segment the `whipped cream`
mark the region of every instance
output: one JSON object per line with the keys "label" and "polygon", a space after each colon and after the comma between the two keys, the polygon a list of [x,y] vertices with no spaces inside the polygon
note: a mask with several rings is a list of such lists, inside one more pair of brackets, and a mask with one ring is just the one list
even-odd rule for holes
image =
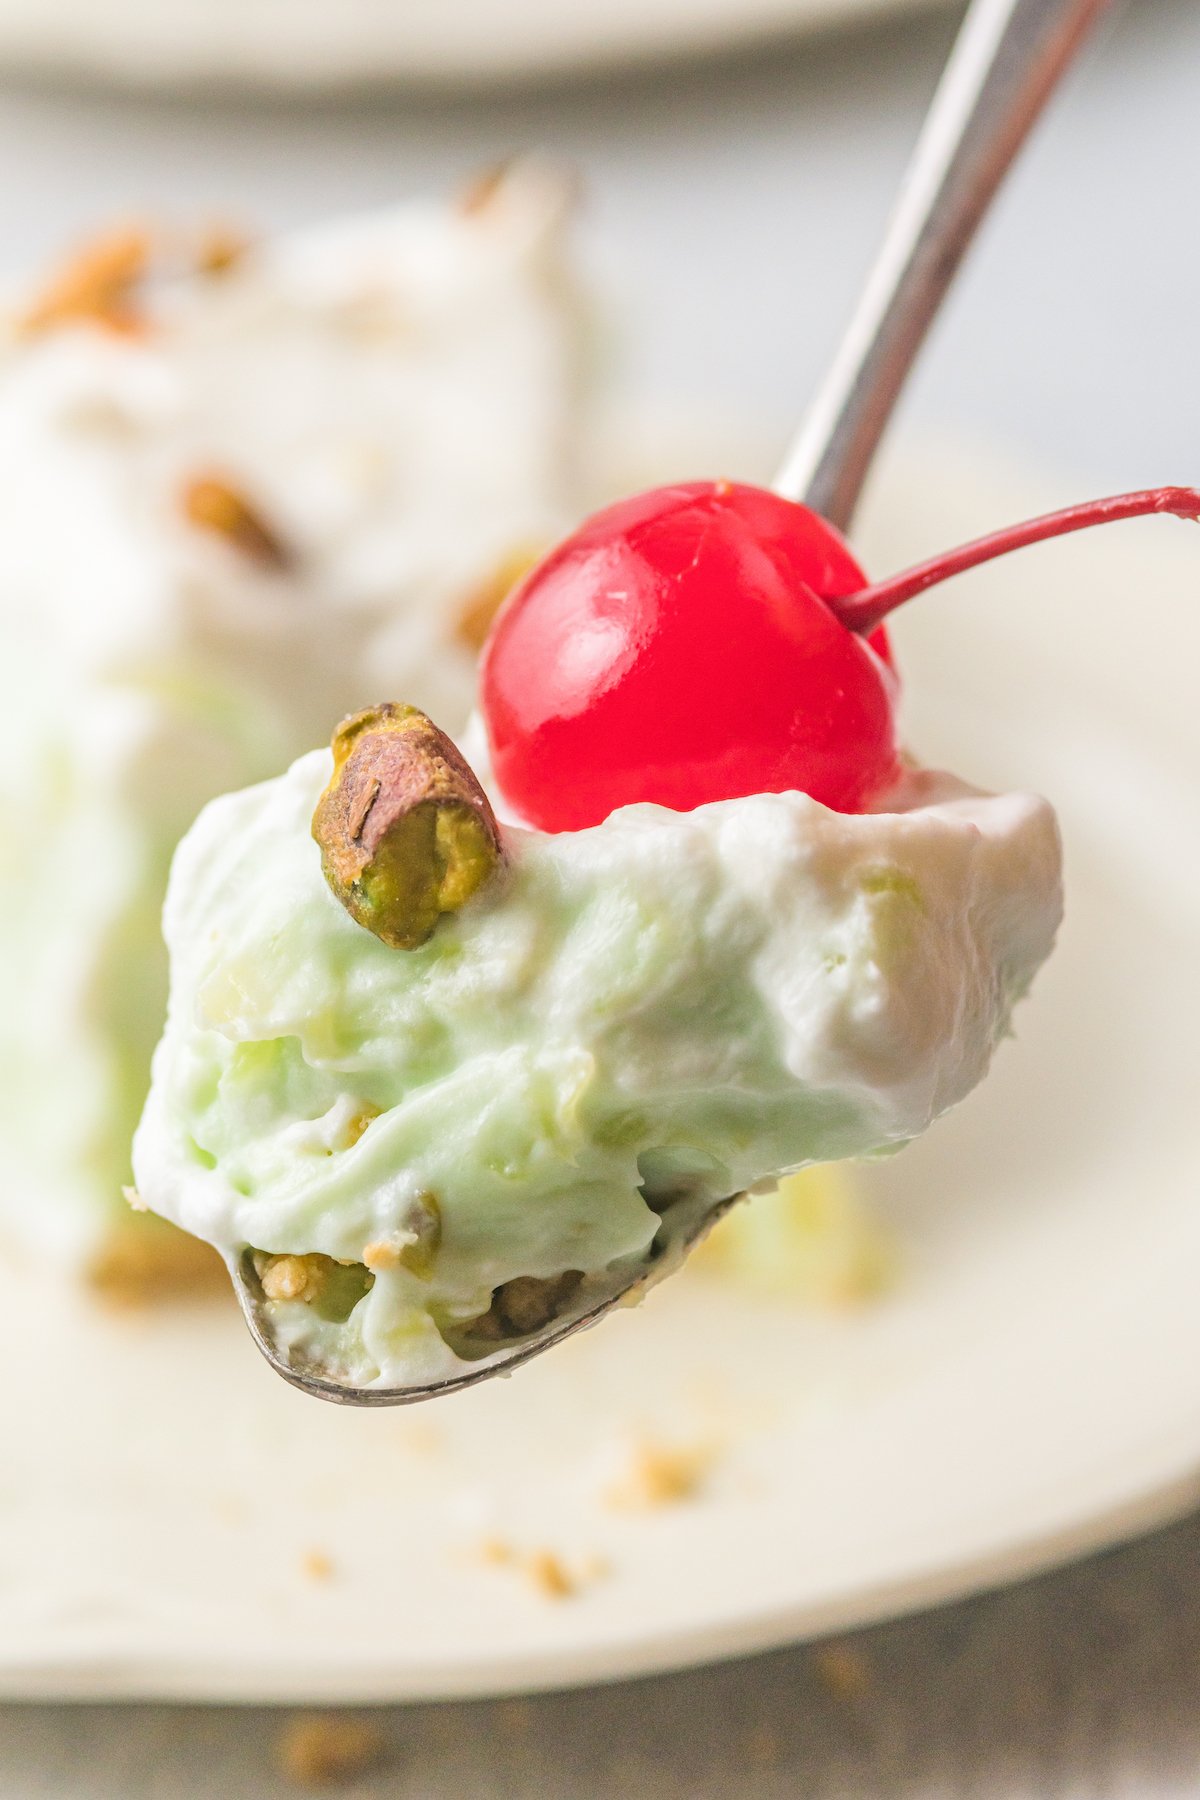
{"label": "whipped cream", "polygon": [[[564,253],[565,186],[557,173],[519,163],[461,207],[418,203],[250,247],[223,270],[160,282],[137,296],[138,329],[123,333],[86,320],[28,330],[35,295],[15,292],[0,343],[0,896],[0,1080],[12,1105],[0,1215],[23,1235],[75,1252],[121,1207],[119,1192],[167,987],[157,920],[173,845],[207,798],[277,770],[363,702],[401,691],[449,722],[462,719],[472,696],[475,642],[497,574],[557,535],[575,512],[582,316]],[[189,514],[187,494],[198,478],[223,481],[266,523],[280,555],[258,558]]]}
{"label": "whipped cream", "polygon": [[309,823],[332,763],[324,750],[302,758],[283,776],[207,806],[178,851],[164,919],[172,966],[169,1016],[134,1154],[142,1200],[236,1260],[247,1247],[275,1256],[320,1256],[370,1273],[333,1318],[301,1298],[272,1298],[276,1334],[359,1384],[390,1386],[446,1377],[461,1368],[461,1342],[507,1282],[577,1273],[585,1282],[646,1259],[662,1208],[683,1190],[716,1201],[807,1165],[893,1148],[916,1136],[981,1080],[1014,1007],[1052,946],[1060,915],[1060,845],[1050,806],[1031,795],[984,795],[945,775],[913,771],[873,814],[837,815],[800,793],[753,795],[680,814],[647,804],[621,809],[594,829],[554,836],[506,826],[507,870],[416,951],[392,951],[352,921],[327,888]]}

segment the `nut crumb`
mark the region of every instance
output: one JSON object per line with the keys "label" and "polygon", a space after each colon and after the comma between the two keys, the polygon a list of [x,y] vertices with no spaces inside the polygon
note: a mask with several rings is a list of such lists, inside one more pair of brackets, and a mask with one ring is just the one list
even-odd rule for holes
{"label": "nut crumb", "polygon": [[149,234],[141,227],[126,225],[114,227],[79,247],[59,268],[21,320],[24,331],[37,332],[67,324],[89,322],[122,334],[136,334],[145,324],[137,307],[135,290],[147,270],[150,250]]}
{"label": "nut crumb", "polygon": [[249,560],[275,571],[287,569],[294,561],[293,555],[274,528],[253,503],[224,477],[205,473],[192,477],[184,486],[181,496],[181,508],[189,522],[198,528],[220,536]]}
{"label": "nut crumb", "polygon": [[314,1547],[305,1551],[301,1559],[301,1571],[307,1579],[322,1583],[332,1580],[334,1573],[334,1565],[329,1555],[319,1548]]}
{"label": "nut crumb", "polygon": [[196,268],[201,275],[220,276],[226,274],[242,260],[250,246],[251,240],[247,234],[226,223],[212,223],[202,232],[196,249]]}
{"label": "nut crumb", "polygon": [[534,566],[548,546],[544,544],[521,543],[510,549],[487,575],[467,592],[462,600],[455,625],[455,634],[462,645],[475,655],[481,651],[500,606],[512,590]]}
{"label": "nut crumb", "polygon": [[321,850],[321,868],[331,891],[355,921],[393,949],[411,951],[425,943],[444,918],[457,912],[498,874],[506,859],[501,832],[486,794],[458,749],[424,712],[406,703],[383,702],[342,719],[332,737],[333,771],[313,813],[311,830]]}
{"label": "nut crumb", "polygon": [[616,1510],[646,1511],[695,1498],[713,1460],[711,1450],[698,1446],[667,1446],[641,1441],[631,1447],[624,1467],[604,1495],[605,1504]]}
{"label": "nut crumb", "polygon": [[139,1213],[146,1213],[148,1209],[146,1204],[141,1198],[136,1188],[131,1185],[123,1185],[121,1191],[124,1199],[132,1211]]}
{"label": "nut crumb", "polygon": [[90,1288],[108,1306],[124,1310],[229,1296],[228,1277],[223,1259],[212,1247],[143,1209],[115,1222],[87,1263],[86,1279]]}
{"label": "nut crumb", "polygon": [[370,1102],[363,1102],[346,1123],[341,1145],[345,1149],[353,1148],[361,1139],[372,1122],[381,1115],[381,1108]]}
{"label": "nut crumb", "polygon": [[291,1781],[308,1787],[334,1786],[347,1783],[376,1765],[380,1761],[384,1746],[382,1734],[376,1726],[338,1714],[322,1713],[293,1718],[284,1728],[277,1739],[276,1756],[279,1769]]}
{"label": "nut crumb", "polygon": [[258,1253],[254,1260],[264,1296],[269,1300],[284,1301],[299,1300],[309,1303],[318,1298],[326,1282],[331,1260],[318,1253],[303,1255]]}
{"label": "nut crumb", "polygon": [[436,1456],[441,1454],[446,1446],[442,1431],[431,1422],[413,1420],[402,1424],[396,1433],[398,1443],[410,1453],[420,1456]]}
{"label": "nut crumb", "polygon": [[544,1547],[529,1551],[520,1550],[507,1540],[496,1536],[487,1536],[477,1544],[473,1553],[480,1562],[493,1567],[509,1568],[524,1576],[538,1593],[547,1599],[560,1600],[573,1596],[586,1584],[602,1578],[609,1573],[609,1565],[603,1557],[593,1554],[582,1559],[573,1566],[554,1550]]}
{"label": "nut crumb", "polygon": [[374,1273],[402,1267],[422,1280],[432,1279],[441,1240],[441,1210],[436,1195],[423,1191],[413,1199],[399,1229],[366,1244],[361,1253],[362,1263]]}
{"label": "nut crumb", "polygon": [[529,1335],[551,1323],[569,1303],[584,1280],[583,1271],[568,1270],[554,1277],[517,1276],[502,1284],[494,1290],[488,1312],[471,1321],[465,1329],[471,1337],[490,1342]]}
{"label": "nut crumb", "polygon": [[403,1246],[389,1239],[379,1239],[366,1244],[362,1251],[361,1260],[366,1267],[376,1273],[383,1272],[401,1266]]}
{"label": "nut crumb", "polygon": [[513,1563],[516,1559],[516,1553],[512,1546],[504,1540],[494,1537],[487,1537],[478,1545],[478,1555],[482,1561],[492,1566],[501,1566]]}
{"label": "nut crumb", "polygon": [[863,1697],[871,1688],[871,1672],[869,1663],[861,1651],[849,1644],[829,1644],[812,1651],[812,1662],[818,1678],[830,1694],[843,1701]]}
{"label": "nut crumb", "polygon": [[497,161],[477,171],[460,190],[457,200],[457,209],[461,216],[476,217],[486,213],[497,199],[513,167],[515,159],[508,157]]}
{"label": "nut crumb", "polygon": [[534,1551],[526,1560],[524,1566],[525,1572],[537,1590],[548,1598],[561,1599],[569,1597],[577,1591],[577,1581],[556,1553],[547,1549]]}

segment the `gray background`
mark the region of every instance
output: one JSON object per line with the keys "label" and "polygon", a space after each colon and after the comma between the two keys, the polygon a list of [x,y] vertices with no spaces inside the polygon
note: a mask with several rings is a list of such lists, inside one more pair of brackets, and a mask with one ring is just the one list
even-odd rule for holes
{"label": "gray background", "polygon": [[[256,223],[282,224],[450,185],[481,163],[530,144],[564,156],[584,172],[590,220],[626,286],[624,372],[643,394],[670,403],[717,405],[789,431],[828,354],[875,244],[909,146],[956,24],[951,10],[720,62],[500,96],[375,98],[361,103],[146,98],[0,90],[0,263],[22,266],[111,214],[144,206],[178,216],[226,207]],[[1000,199],[911,392],[908,417],[992,436],[1103,487],[1196,476],[1200,295],[1196,197],[1200,187],[1200,9],[1193,0],[1129,0],[1076,71]]]}
{"label": "gray background", "polygon": [[[571,159],[585,172],[592,227],[624,289],[624,379],[664,407],[709,408],[763,421],[784,439],[830,348],[874,243],[955,20],[940,13],[720,62],[483,97],[312,101],[104,96],[11,86],[0,94],[0,261],[20,268],[111,214],[149,207],[175,216],[224,210],[270,227],[453,182],[480,162],[531,143]],[[852,1697],[833,1692],[809,1650],[795,1650],[697,1674],[533,1701],[407,1709],[383,1714],[388,1762],[347,1792],[447,1800],[820,1795],[1167,1795],[1200,1793],[1200,1523],[1194,1522],[1038,1583],[860,1635],[866,1685]],[[1195,0],[1132,0],[1076,73],[1001,200],[908,397],[908,421],[994,440],[1039,466],[1073,471],[1080,492],[1200,477],[1200,251],[1200,9]],[[1,1800],[120,1800],[294,1793],[271,1762],[280,1716],[253,1710],[142,1707],[0,1708]]]}

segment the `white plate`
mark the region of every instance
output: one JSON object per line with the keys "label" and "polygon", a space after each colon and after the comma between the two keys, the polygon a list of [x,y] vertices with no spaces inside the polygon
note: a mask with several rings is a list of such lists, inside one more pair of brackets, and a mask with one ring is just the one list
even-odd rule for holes
{"label": "white plate", "polygon": [[931,0],[586,0],[336,0],[0,0],[0,54],[6,67],[40,68],[138,83],[226,81],[284,87],[321,88],[387,82],[479,83],[544,73],[621,65],[647,58],[701,52],[930,4]]}
{"label": "white plate", "polygon": [[[694,1271],[515,1378],[413,1413],[353,1414],[302,1399],[269,1375],[229,1309],[159,1317],[87,1315],[28,1272],[6,1282],[8,1377],[0,1394],[0,1692],[14,1696],[325,1700],[405,1699],[554,1686],[664,1669],[844,1627],[1034,1570],[1180,1513],[1200,1492],[1200,1228],[1194,1136],[1199,991],[1196,677],[1200,654],[1200,539],[1171,522],[1144,522],[1042,550],[918,602],[898,630],[914,742],[982,779],[1041,785],[1061,801],[1068,841],[1069,914],[1061,945],[987,1086],[921,1144],[872,1174],[873,1200],[891,1221],[901,1267],[891,1295],[859,1313],[820,1318],[784,1304],[758,1309]],[[876,530],[880,566],[1050,500],[950,466],[893,482]],[[709,1482],[694,1500],[644,1513],[616,1513],[603,1504],[605,1447],[629,1428],[718,1446]],[[550,1600],[517,1570],[481,1559],[488,1535],[583,1566],[605,1559],[570,1599]],[[327,1580],[304,1568],[312,1551],[330,1559]]]}

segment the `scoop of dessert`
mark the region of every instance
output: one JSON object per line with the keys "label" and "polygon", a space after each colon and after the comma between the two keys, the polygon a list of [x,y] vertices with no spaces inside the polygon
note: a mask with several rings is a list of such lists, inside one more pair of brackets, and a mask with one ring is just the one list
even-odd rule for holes
{"label": "scoop of dessert", "polygon": [[671,1265],[728,1200],[808,1164],[892,1150],[918,1134],[975,1086],[1054,938],[1061,911],[1059,838],[1050,806],[1031,795],[986,795],[949,776],[910,768],[872,812],[841,815],[798,792],[755,794],[678,813],[650,803],[622,808],[593,828],[554,835],[498,824],[493,872],[410,948],[396,948],[358,923],[327,881],[311,823],[334,770],[328,750],[302,757],[285,775],[207,806],[177,853],[164,920],[172,967],[169,1016],[134,1154],[140,1199],[216,1246],[253,1293],[258,1326],[285,1365],[380,1395],[462,1380],[525,1353]]}

